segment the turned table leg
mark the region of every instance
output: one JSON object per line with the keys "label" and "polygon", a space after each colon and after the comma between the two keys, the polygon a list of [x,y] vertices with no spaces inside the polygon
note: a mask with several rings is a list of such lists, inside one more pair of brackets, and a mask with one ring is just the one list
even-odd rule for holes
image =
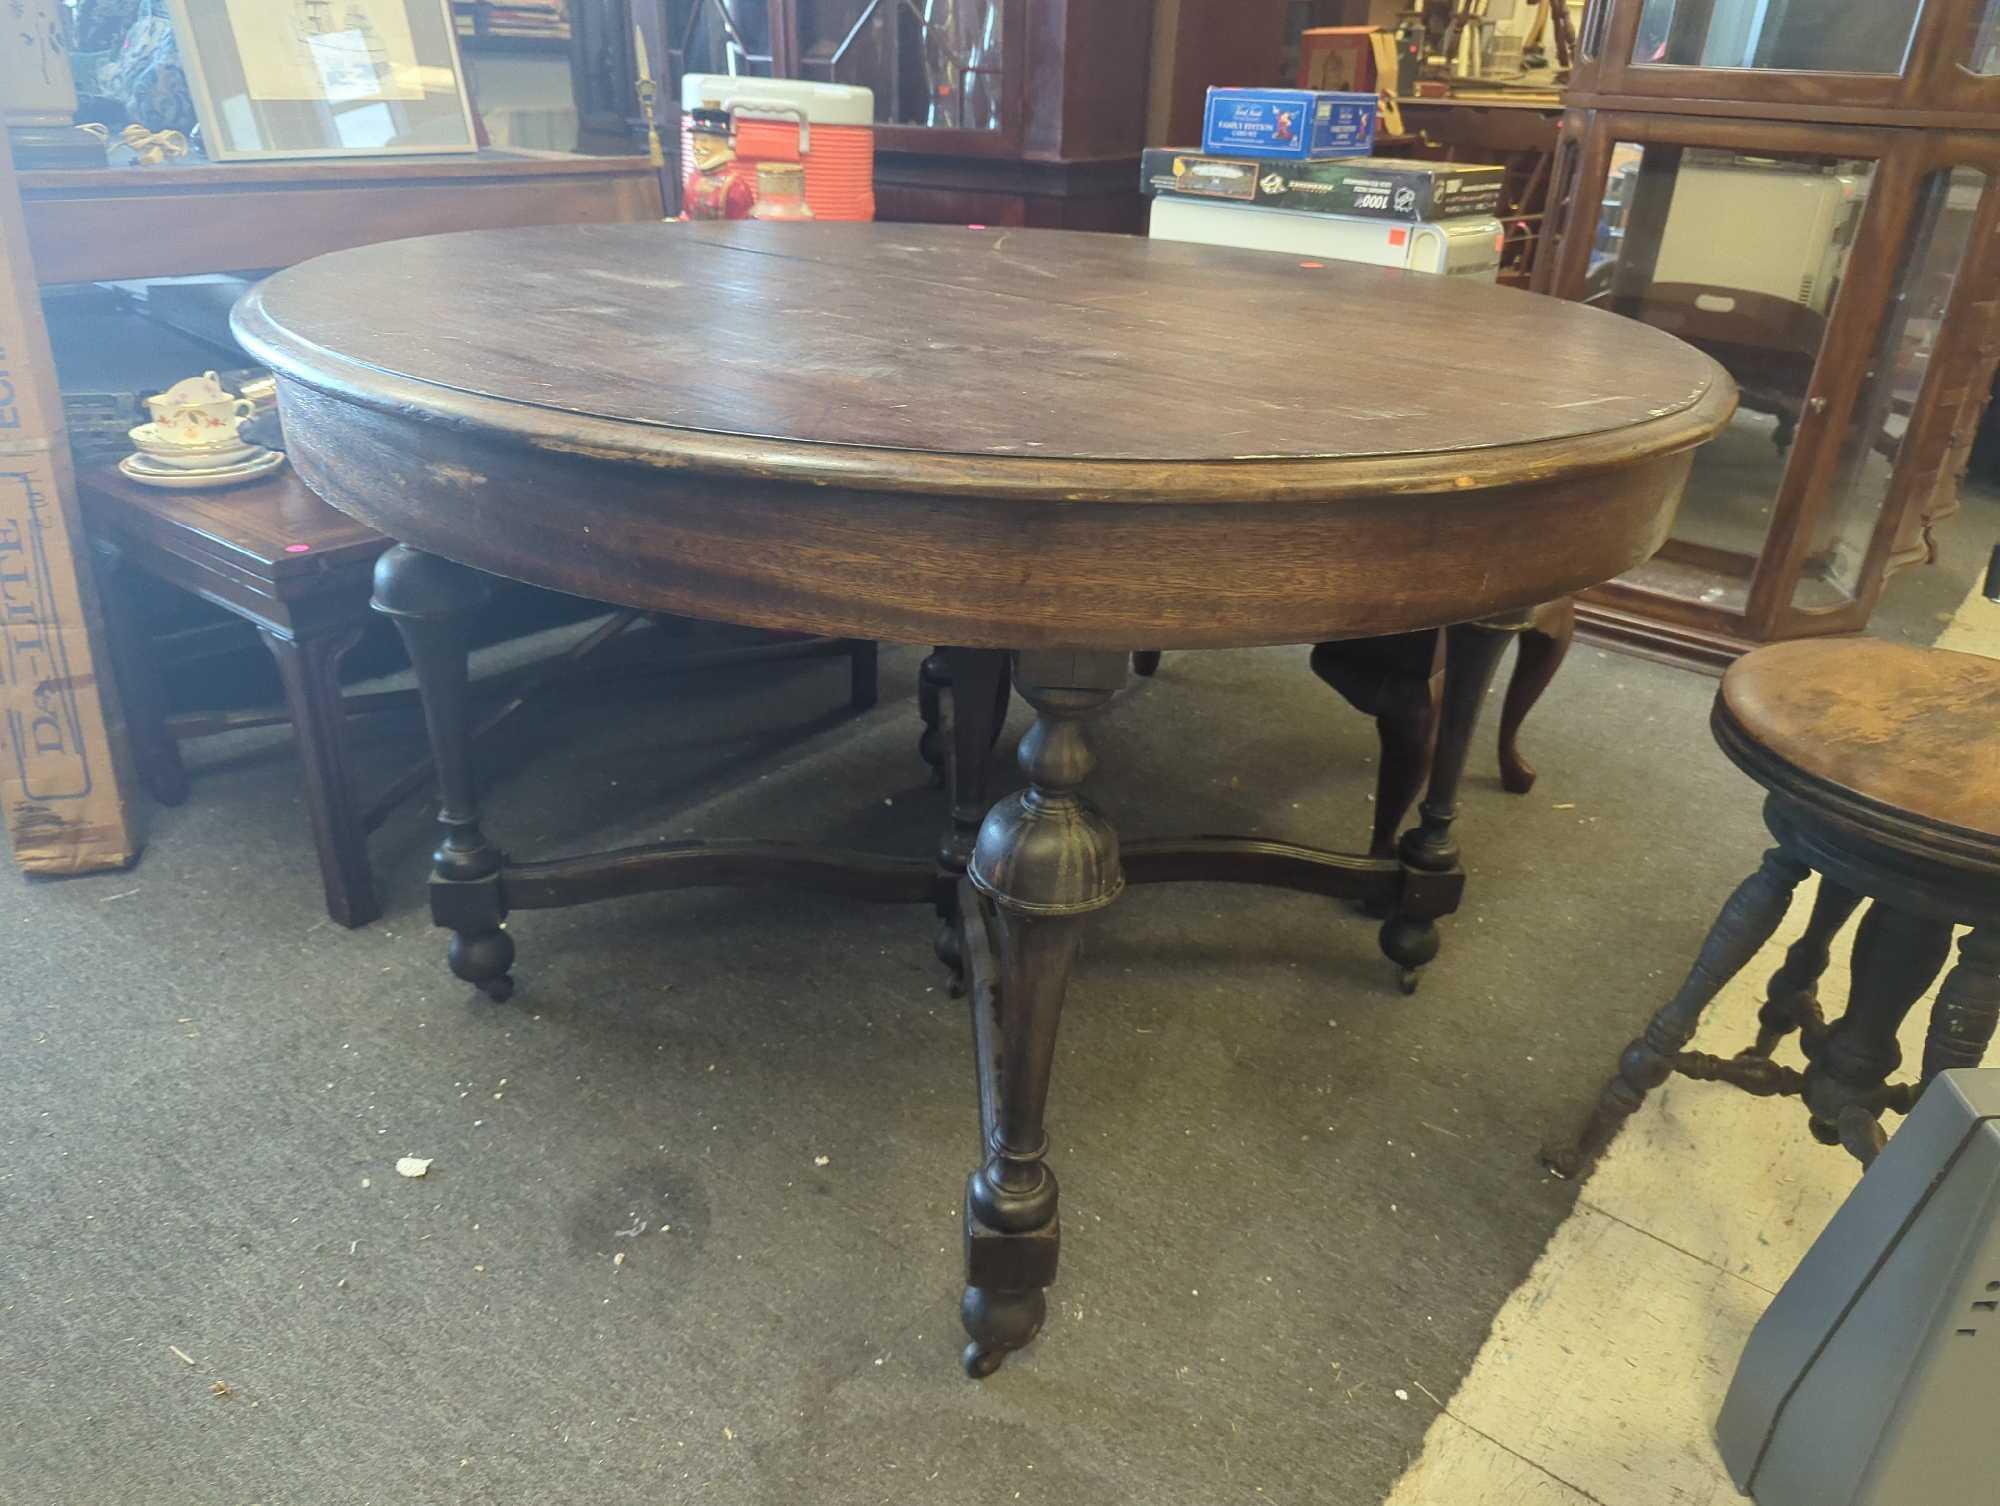
{"label": "turned table leg", "polygon": [[1559,1176],[1574,1177],[1589,1169],[1622,1125],[1672,1073],[1674,1056],[1687,1046],[1706,1007],[1725,984],[1749,962],[1776,931],[1798,886],[1810,870],[1779,846],[1767,850],[1759,869],[1739,885],[1725,904],[1705,940],[1696,961],[1677,993],[1650,1021],[1643,1034],[1625,1049],[1618,1068],[1574,1145],[1544,1152],[1543,1162]]}
{"label": "turned table leg", "polygon": [[1528,626],[1520,633],[1519,649],[1502,706],[1498,751],[1502,786],[1508,793],[1525,794],[1533,787],[1537,771],[1520,755],[1518,741],[1521,726],[1564,662],[1574,636],[1576,613],[1573,599],[1565,598],[1536,610]]}
{"label": "turned table leg", "polygon": [[963,1355],[968,1374],[982,1378],[1037,1334],[1046,1312],[1044,1290],[1054,1279],[1060,1240],[1056,1178],[1046,1163],[1045,1113],[1059,1019],[1084,917],[1112,903],[1124,885],[1117,834],[1108,819],[1078,792],[1093,763],[1081,721],[1107,703],[1126,677],[1126,655],[1094,653],[1023,653],[1017,661],[1017,685],[1038,715],[1018,755],[1029,788],[997,804],[984,820],[966,873],[970,883],[992,906],[997,953],[996,989],[975,1001],[975,1038],[982,1078],[983,1163],[969,1177],[965,1208],[967,1282],[961,1313],[970,1341]]}
{"label": "turned table leg", "polygon": [[[979,829],[992,802],[993,750],[1005,718],[1010,691],[1009,655],[1003,650],[940,649],[942,688],[948,698],[942,738],[950,815],[937,853],[940,870],[952,880],[947,891],[956,897],[956,879],[965,873]],[[951,972],[950,994],[958,998],[964,988],[964,961],[957,915],[943,912],[935,952]]]}
{"label": "turned table leg", "polygon": [[481,830],[471,751],[468,700],[468,615],[491,597],[491,582],[486,575],[400,544],[386,552],[376,564],[373,607],[396,621],[416,672],[440,790],[440,845],[435,854],[430,897],[434,922],[454,932],[447,956],[452,972],[501,1002],[512,995],[513,940],[505,932],[499,877],[502,855]]}
{"label": "turned table leg", "polygon": [[338,679],[339,663],[362,635],[362,626],[353,624],[331,633],[292,638],[263,629],[260,634],[276,663],[301,756],[305,791],[329,915],[340,925],[352,928],[367,924],[380,915],[367,849],[367,834],[360,817],[346,754],[346,711]]}
{"label": "turned table leg", "polygon": [[[1428,873],[1449,873],[1459,866],[1460,848],[1451,830],[1457,814],[1458,790],[1478,716],[1503,650],[1518,629],[1486,623],[1467,623],[1447,629],[1442,705],[1428,788],[1420,807],[1419,825],[1404,834],[1397,851],[1405,866]],[[1399,968],[1404,992],[1415,992],[1418,969],[1436,957],[1439,941],[1434,920],[1397,914],[1385,921],[1380,934],[1380,948]]]}

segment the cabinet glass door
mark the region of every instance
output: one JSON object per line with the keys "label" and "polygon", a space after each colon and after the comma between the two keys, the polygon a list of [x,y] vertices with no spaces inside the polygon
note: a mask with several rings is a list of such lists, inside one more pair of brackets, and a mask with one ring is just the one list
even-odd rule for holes
{"label": "cabinet glass door", "polygon": [[1973,233],[1975,217],[1987,183],[1986,174],[1972,167],[1935,171],[1922,182],[1895,284],[1841,444],[1837,471],[1813,525],[1792,598],[1793,607],[1806,611],[1837,610],[1863,595],[1880,572],[1878,554],[1890,541],[1878,536],[1908,434]]}
{"label": "cabinet glass door", "polygon": [[667,19],[677,72],[763,75],[867,87],[874,93],[875,119],[879,125],[996,133],[1007,127],[1003,82],[1006,56],[1008,0],[668,0]]}
{"label": "cabinet glass door", "polygon": [[1904,68],[1924,0],[1646,0],[1631,55],[1632,64],[1714,69],[1757,69],[1856,74],[1900,74]]}
{"label": "cabinet glass door", "polygon": [[1876,164],[1868,160],[1806,155],[1757,154],[1661,143],[1614,143],[1586,284],[1585,300],[1660,328],[1705,350],[1732,374],[1742,395],[1738,412],[1720,436],[1698,450],[1677,522],[1660,555],[1625,579],[1636,585],[1726,613],[1741,614],[1793,459],[1814,370],[1873,181]]}

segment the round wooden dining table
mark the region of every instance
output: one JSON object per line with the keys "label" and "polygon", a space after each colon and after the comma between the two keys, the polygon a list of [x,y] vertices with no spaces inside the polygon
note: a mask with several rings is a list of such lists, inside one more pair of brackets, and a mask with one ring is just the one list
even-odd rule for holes
{"label": "round wooden dining table", "polygon": [[[378,568],[375,604],[401,627],[422,691],[443,801],[430,896],[454,972],[501,1000],[512,992],[510,913],[692,885],[798,883],[861,899],[934,905],[973,1012],[981,1143],[964,1202],[966,1369],[983,1376],[1040,1329],[1061,1235],[1044,1123],[1059,1018],[1082,926],[1129,884],[1200,879],[1281,885],[1377,906],[1383,950],[1409,971],[1428,960],[1463,883],[1452,825],[1468,724],[1493,670],[1492,652],[1448,654],[1447,723],[1419,815],[1393,858],[1364,858],[1281,841],[1213,836],[1125,842],[1081,789],[1094,764],[1083,726],[1123,685],[1131,652],[1319,642],[1502,618],[1610,578],[1648,558],[1664,539],[1697,447],[1729,420],[1736,391],[1716,362],[1661,332],[1582,306],[1452,278],[1114,236],[1008,229],[749,222],[544,228],[438,236],[334,253],[274,275],[237,307],[238,338],[277,374],[287,449],[302,478],[330,503],[399,541]],[[954,686],[951,814],[937,855],[863,855],[783,841],[664,842],[615,852],[516,862],[482,829],[466,730],[466,619],[499,576],[632,608],[774,629],[948,646],[973,677],[999,659],[1037,715],[1019,750],[1026,788],[986,808],[982,762],[994,723],[989,693]]]}

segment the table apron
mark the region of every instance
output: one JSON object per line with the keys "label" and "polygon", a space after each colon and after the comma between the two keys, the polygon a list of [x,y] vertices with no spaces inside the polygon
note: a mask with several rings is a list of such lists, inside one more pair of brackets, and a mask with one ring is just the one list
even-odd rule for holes
{"label": "table apron", "polygon": [[369,408],[288,382],[281,389],[290,454],[303,479],[330,503],[403,543],[494,574],[629,607],[830,636],[1010,649],[1181,649],[1313,642],[1421,629],[1536,605],[1615,576],[1649,558],[1667,535],[1693,451],[1654,456],[1611,470],[1503,487],[1292,502],[1030,501],[923,495],[710,475],[588,455]]}

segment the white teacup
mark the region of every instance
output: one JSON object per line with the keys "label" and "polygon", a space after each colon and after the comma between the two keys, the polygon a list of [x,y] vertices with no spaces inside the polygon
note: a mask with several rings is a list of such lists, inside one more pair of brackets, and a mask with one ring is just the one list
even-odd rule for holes
{"label": "white teacup", "polygon": [[234,396],[221,386],[216,372],[210,370],[199,377],[191,377],[146,400],[154,424],[165,433],[188,443],[233,438],[242,420],[254,414],[255,404],[249,399]]}

